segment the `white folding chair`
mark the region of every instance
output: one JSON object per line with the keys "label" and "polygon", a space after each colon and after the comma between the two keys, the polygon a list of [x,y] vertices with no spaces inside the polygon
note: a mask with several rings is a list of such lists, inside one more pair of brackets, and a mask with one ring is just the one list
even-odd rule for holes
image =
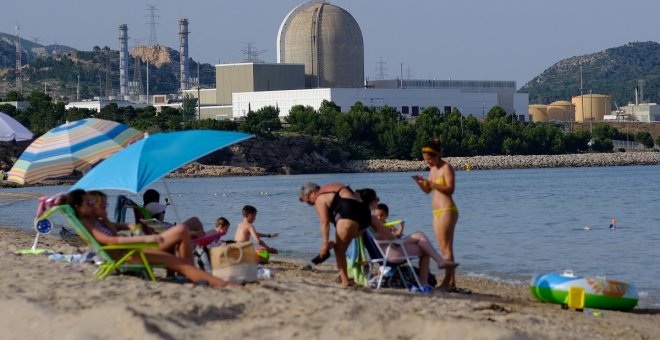
{"label": "white folding chair", "polygon": [[[408,268],[415,280],[417,287],[421,287],[421,284],[413,266],[411,262],[419,257],[415,256],[409,256],[404,246],[403,247],[404,242],[402,239],[390,240],[380,240],[376,239],[371,227],[365,231],[365,245],[371,258],[369,263],[381,265],[381,268],[376,289],[380,289],[384,277],[387,272],[388,264],[391,271],[392,270],[396,270],[403,279],[404,277],[401,267],[406,263]],[[393,247],[400,247],[403,253],[403,256],[390,257],[390,252]]]}

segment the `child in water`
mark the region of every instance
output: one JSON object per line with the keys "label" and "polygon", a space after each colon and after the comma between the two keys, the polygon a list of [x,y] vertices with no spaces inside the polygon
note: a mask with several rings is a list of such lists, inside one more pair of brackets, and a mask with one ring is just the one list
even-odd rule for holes
{"label": "child in water", "polygon": [[242,215],[244,218],[242,222],[238,224],[234,239],[235,242],[243,242],[250,241],[251,236],[261,248],[256,249],[258,255],[262,258],[264,263],[267,263],[270,254],[278,254],[278,249],[270,247],[260,238],[265,237],[271,238],[278,236],[278,233],[270,233],[266,234],[257,232],[253,224],[256,219],[257,209],[250,205],[245,205],[242,210]]}

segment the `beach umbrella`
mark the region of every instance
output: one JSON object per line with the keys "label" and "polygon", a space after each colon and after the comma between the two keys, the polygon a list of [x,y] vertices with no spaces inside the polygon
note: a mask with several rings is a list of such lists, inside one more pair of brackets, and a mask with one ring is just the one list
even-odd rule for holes
{"label": "beach umbrella", "polygon": [[50,178],[65,176],[71,174],[74,170],[81,171],[88,168],[141,138],[145,135],[137,130],[117,122],[92,118],[72,122],[68,122],[49,131],[32,142],[19,158],[8,174],[8,180],[20,184],[32,184]]}
{"label": "beach umbrella", "polygon": [[227,146],[253,137],[253,135],[236,132],[204,130],[191,130],[150,135],[118,152],[101,163],[85,174],[70,190],[81,189],[87,190],[98,189],[123,190],[136,194],[144,189],[152,183],[180,167],[201,157]]}
{"label": "beach umbrella", "polygon": [[0,112],[0,141],[24,141],[33,139],[33,134],[25,127],[13,118],[6,113]]}

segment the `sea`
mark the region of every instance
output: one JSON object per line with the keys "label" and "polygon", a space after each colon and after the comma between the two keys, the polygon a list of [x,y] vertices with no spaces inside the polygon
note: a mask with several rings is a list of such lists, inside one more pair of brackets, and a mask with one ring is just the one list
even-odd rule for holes
{"label": "sea", "polygon": [[[660,165],[648,166],[598,167],[457,171],[454,199],[460,211],[454,243],[456,260],[460,262],[459,273],[516,283],[528,283],[535,274],[571,270],[578,276],[599,276],[634,284],[640,292],[639,308],[660,308]],[[171,179],[154,183],[152,187],[163,193],[168,192],[173,206],[168,208],[166,219],[172,221],[198,216],[204,223],[207,230],[212,230],[216,217],[225,216],[231,223],[230,236],[241,219],[241,208],[248,203],[258,209],[255,227],[262,233],[279,233],[279,237],[265,240],[270,246],[280,249],[280,256],[308,260],[316,254],[321,243],[319,222],[314,209],[298,201],[298,192],[303,183],[310,181],[319,183],[340,182],[357,189],[368,187],[376,190],[381,201],[390,207],[390,219],[405,219],[406,232],[423,231],[433,238],[430,196],[423,193],[411,179],[412,172],[362,173]],[[36,199],[0,200],[0,225],[31,230],[37,205]],[[6,192],[38,194],[52,194],[68,190],[68,186],[1,189]],[[116,195],[125,194],[137,202],[141,202],[141,196],[109,190],[109,212],[113,212]],[[609,229],[612,219],[616,219],[616,229]]]}

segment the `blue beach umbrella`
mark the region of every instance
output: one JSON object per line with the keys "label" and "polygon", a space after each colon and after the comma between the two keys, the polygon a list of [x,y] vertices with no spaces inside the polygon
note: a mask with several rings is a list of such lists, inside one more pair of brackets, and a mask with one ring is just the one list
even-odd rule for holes
{"label": "blue beach umbrella", "polygon": [[253,135],[236,132],[201,130],[193,130],[150,135],[118,152],[101,163],[84,175],[70,190],[81,189],[88,190],[97,189],[124,190],[136,194],[154,182],[180,167],[201,157],[227,146],[253,137]]}

